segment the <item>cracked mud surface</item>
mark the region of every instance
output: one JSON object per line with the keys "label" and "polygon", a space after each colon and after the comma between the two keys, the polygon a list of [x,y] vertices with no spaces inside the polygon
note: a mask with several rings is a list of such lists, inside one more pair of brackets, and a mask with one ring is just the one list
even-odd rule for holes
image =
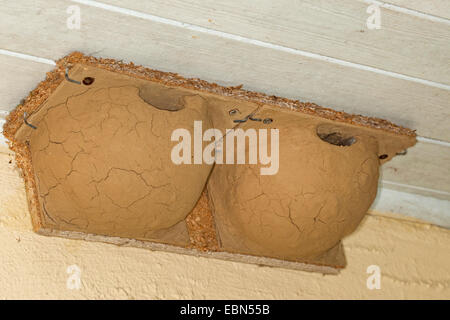
{"label": "cracked mud surface", "polygon": [[278,175],[260,175],[260,165],[231,166],[227,165],[216,165],[210,178],[208,188],[213,200],[216,221],[221,243],[226,250],[286,259],[315,258],[338,244],[341,239],[356,229],[376,195],[378,180],[377,140],[365,135],[356,135],[357,142],[350,146],[337,146],[321,140],[316,134],[317,120],[297,119],[291,115],[263,109],[254,116],[261,118],[274,118],[273,124],[265,125],[260,122],[248,122],[242,125],[242,129],[251,128],[278,128],[280,132],[280,163]]}
{"label": "cracked mud surface", "polygon": [[30,143],[34,168],[46,223],[58,228],[141,239],[151,238],[154,231],[169,228],[184,220],[196,203],[205,185],[211,166],[203,165],[189,166],[173,164],[170,158],[172,144],[169,138],[174,128],[192,128],[194,120],[202,120],[205,127],[208,123],[205,99],[194,95],[180,97],[185,107],[181,110],[170,112],[148,104],[139,97],[139,88],[130,86],[96,89],[86,89],[83,93],[68,97],[66,102],[47,108],[38,129],[32,132]]}
{"label": "cracked mud surface", "polygon": [[[208,251],[226,251],[298,261],[309,261],[317,265],[344,266],[342,247],[334,246],[345,235],[354,230],[375,196],[379,162],[387,161],[400,151],[414,144],[415,140],[412,130],[396,127],[387,122],[375,121],[363,128],[349,124],[360,118],[334,112],[318,107],[306,112],[311,104],[296,102],[300,109],[294,112],[281,106],[288,100],[230,88],[225,88],[196,79],[183,79],[178,76],[112,60],[100,60],[75,53],[60,60],[56,69],[9,116],[4,132],[16,154],[16,160],[24,174],[30,210],[35,230],[78,231],[81,235],[94,234],[155,241]],[[232,121],[242,119],[254,112],[257,117],[270,117],[275,120],[269,127],[281,129],[280,172],[275,176],[260,176],[258,167],[251,165],[228,166],[216,165],[208,185],[209,202],[202,191],[212,167],[206,165],[170,166],[170,134],[175,127],[192,130],[193,120],[203,120],[203,130],[212,125],[222,131],[237,125]],[[348,147],[333,145],[321,140],[317,135],[325,122],[326,139],[339,138],[329,126],[336,127],[346,136],[356,134],[357,142]],[[91,76],[96,79],[92,86],[80,86],[64,81],[64,70],[68,65],[71,77],[78,80]],[[23,124],[24,110],[28,113],[30,122],[39,127],[36,131]],[[262,125],[253,121],[238,125],[243,128]],[[378,161],[377,153],[390,155],[387,159]],[[319,254],[332,247],[325,255]],[[239,111],[232,115],[230,111],[235,109]]]}

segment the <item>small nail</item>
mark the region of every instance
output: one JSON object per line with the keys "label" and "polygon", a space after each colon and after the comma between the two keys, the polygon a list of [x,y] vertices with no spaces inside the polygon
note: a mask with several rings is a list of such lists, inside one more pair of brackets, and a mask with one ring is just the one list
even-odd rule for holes
{"label": "small nail", "polygon": [[34,129],[37,129],[37,127],[31,124],[27,121],[27,112],[24,112],[23,116],[24,120],[24,123]]}
{"label": "small nail", "polygon": [[74,80],[70,78],[69,77],[68,72],[69,70],[66,66],[65,74],[65,78],[67,81],[81,85],[81,82],[77,81],[78,80]]}

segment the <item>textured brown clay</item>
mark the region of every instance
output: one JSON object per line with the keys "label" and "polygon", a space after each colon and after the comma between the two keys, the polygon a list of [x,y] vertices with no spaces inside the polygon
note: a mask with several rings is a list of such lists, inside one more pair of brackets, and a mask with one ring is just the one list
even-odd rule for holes
{"label": "textured brown clay", "polygon": [[[280,161],[278,174],[272,175],[260,175],[260,165],[216,165],[209,181],[209,191],[214,204],[214,213],[222,246],[226,250],[293,260],[305,258],[314,258],[337,245],[342,238],[352,232],[359,224],[376,195],[378,180],[378,141],[368,134],[353,132],[352,136],[347,127],[332,127],[320,119],[307,119],[288,113],[264,109],[255,114],[256,118],[273,118],[272,124],[254,121],[247,122],[239,126],[243,129],[253,128],[262,129],[278,128],[280,137],[279,156]],[[350,146],[339,146],[322,140],[317,134],[317,128],[330,131],[329,135],[335,136],[339,134],[346,136],[343,141],[353,138],[355,142]]]}
{"label": "textured brown clay", "polygon": [[139,88],[131,86],[87,89],[83,94],[68,97],[65,103],[46,107],[44,117],[38,124],[38,130],[33,130],[29,139],[34,168],[38,183],[39,194],[47,225],[57,228],[141,239],[152,238],[152,232],[171,227],[184,220],[197,201],[205,185],[211,166],[205,165],[175,165],[170,161],[171,143],[170,139],[173,129],[180,127],[192,129],[194,120],[203,120],[203,124],[208,124],[206,106],[202,97],[191,95],[182,96],[183,109],[175,112],[162,110],[141,100],[139,96]]}
{"label": "textured brown clay", "polygon": [[[97,72],[75,67],[69,76],[79,78],[92,77],[96,80],[87,87],[65,81],[43,106],[27,119],[39,128],[35,130],[25,125],[15,134],[19,141],[29,143],[42,215],[40,219],[44,225],[50,228],[140,239],[158,239],[164,241],[168,237],[176,239],[176,243],[187,244],[189,239],[184,220],[199,198],[211,169],[212,165],[176,165],[169,159],[172,147],[171,136],[173,129],[182,128],[192,131],[194,120],[202,121],[204,129],[211,127],[205,99],[197,95],[161,86],[136,82],[131,84],[125,76],[111,77],[106,71]],[[177,110],[167,110],[166,105],[170,105],[175,95]]]}
{"label": "textured brown clay", "polygon": [[[43,234],[98,240],[123,244],[121,238],[135,246],[157,248],[177,252],[193,249],[223,259],[330,272],[324,265],[340,268],[346,264],[340,240],[356,228],[376,195],[378,166],[415,143],[415,132],[384,120],[342,113],[312,104],[242,90],[240,86],[226,88],[197,79],[187,79],[175,74],[157,71],[108,59],[98,59],[74,53],[57,62],[57,68],[9,115],[4,131],[24,176],[34,229]],[[223,131],[232,128],[280,129],[280,161],[278,175],[260,176],[259,165],[176,165],[169,159],[174,142],[170,138],[174,129],[183,128],[192,132],[194,120],[202,121],[203,131],[213,127]],[[235,121],[249,115],[273,121],[251,121],[236,125]],[[66,67],[70,67],[70,78],[80,81],[81,85],[63,80]],[[24,124],[24,111],[28,114],[27,121],[38,129]],[[286,259],[282,262],[269,258]]]}

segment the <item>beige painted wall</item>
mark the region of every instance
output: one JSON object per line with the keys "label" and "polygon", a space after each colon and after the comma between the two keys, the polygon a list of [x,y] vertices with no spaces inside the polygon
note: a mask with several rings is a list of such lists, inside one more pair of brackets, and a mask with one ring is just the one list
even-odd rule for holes
{"label": "beige painted wall", "polygon": [[[24,186],[10,154],[0,153],[0,299],[23,298],[67,298],[84,299],[88,298],[161,299],[204,299],[249,299],[380,298],[427,298],[450,299],[450,231],[420,222],[374,213],[369,214],[357,232],[344,240],[348,263],[347,268],[338,275],[326,275],[264,267],[160,252],[153,252],[142,249],[119,247],[113,245],[39,236],[32,232],[26,204]],[[70,290],[66,288],[67,267],[74,264],[80,266],[82,284],[80,290]],[[381,268],[381,290],[370,290],[366,288],[367,267],[374,264]]]}

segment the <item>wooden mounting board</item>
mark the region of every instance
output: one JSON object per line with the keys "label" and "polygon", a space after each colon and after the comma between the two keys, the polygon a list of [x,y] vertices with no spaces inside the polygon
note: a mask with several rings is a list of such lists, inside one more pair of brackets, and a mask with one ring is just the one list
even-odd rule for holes
{"label": "wooden mounting board", "polygon": [[[195,243],[191,248],[175,246],[168,244],[111,237],[64,230],[48,229],[43,221],[40,208],[28,147],[24,142],[31,129],[23,124],[23,112],[30,114],[29,121],[33,123],[39,122],[39,111],[45,110],[49,100],[62,99],[54,96],[68,82],[64,80],[64,72],[66,67],[74,67],[71,72],[71,77],[82,78],[87,75],[98,77],[112,77],[111,72],[124,81],[144,82],[149,81],[155,82],[165,86],[178,87],[188,91],[195,91],[196,94],[218,96],[224,99],[232,100],[233,104],[240,103],[254,103],[271,108],[277,108],[283,112],[291,112],[297,116],[312,117],[320,117],[324,121],[341,125],[357,131],[368,132],[379,140],[380,152],[389,156],[381,161],[388,161],[397,153],[415,144],[415,133],[410,130],[380,119],[351,115],[318,106],[314,104],[295,101],[243,90],[239,87],[223,87],[196,79],[185,79],[175,74],[166,73],[135,66],[131,64],[123,64],[110,59],[104,60],[84,56],[78,53],[74,53],[60,60],[57,67],[30,95],[23,104],[18,106],[9,116],[5,129],[5,134],[11,142],[11,149],[16,152],[19,166],[23,169],[26,183],[30,209],[35,230],[41,234],[108,242],[122,245],[125,244],[140,247],[212,257],[229,260],[327,273],[334,273],[340,268],[345,267],[345,257],[340,244],[323,257],[315,261],[304,262],[300,261],[285,261],[263,257],[259,257],[216,251],[204,246],[196,247]],[[78,86],[73,86],[73,90],[80,90]]]}

